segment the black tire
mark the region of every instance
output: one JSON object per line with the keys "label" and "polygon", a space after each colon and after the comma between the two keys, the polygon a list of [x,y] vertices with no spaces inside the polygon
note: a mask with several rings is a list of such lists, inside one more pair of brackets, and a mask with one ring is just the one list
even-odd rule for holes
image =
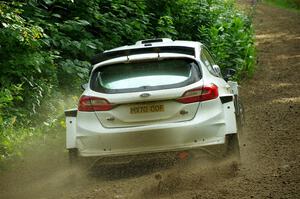
{"label": "black tire", "polygon": [[245,122],[245,115],[244,108],[243,104],[241,100],[237,95],[235,98],[235,104],[236,120],[238,133],[241,134],[243,133],[243,129]]}
{"label": "black tire", "polygon": [[81,157],[77,148],[73,148],[68,150],[69,160],[69,164],[71,168],[78,168],[82,170],[82,171],[91,172],[92,172],[93,167],[97,160],[97,158],[85,157]]}
{"label": "black tire", "polygon": [[238,161],[240,161],[240,154],[239,139],[238,134],[228,134],[226,138],[226,157],[233,158],[237,160]]}
{"label": "black tire", "polygon": [[74,166],[77,165],[78,165],[79,160],[78,153],[78,149],[76,148],[72,148],[74,149],[70,149],[68,150],[69,160],[70,165]]}

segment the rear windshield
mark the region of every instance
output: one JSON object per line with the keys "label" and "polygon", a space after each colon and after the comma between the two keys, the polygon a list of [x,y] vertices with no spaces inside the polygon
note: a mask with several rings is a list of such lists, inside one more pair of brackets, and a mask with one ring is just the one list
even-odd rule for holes
{"label": "rear windshield", "polygon": [[160,89],[173,88],[183,86],[196,82],[200,79],[200,73],[198,68],[197,63],[192,60],[188,59],[172,59],[168,60],[159,60],[143,62],[131,63],[123,63],[111,65],[107,65],[99,68],[93,72],[91,83],[91,89],[100,92],[109,93],[132,92],[150,90],[156,90]]}

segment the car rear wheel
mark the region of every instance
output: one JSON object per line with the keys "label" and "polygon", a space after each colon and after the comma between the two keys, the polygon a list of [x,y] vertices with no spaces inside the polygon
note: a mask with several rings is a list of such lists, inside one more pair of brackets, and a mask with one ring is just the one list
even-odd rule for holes
{"label": "car rear wheel", "polygon": [[80,169],[89,173],[93,172],[93,168],[96,162],[97,162],[97,158],[87,157],[83,157],[79,155],[79,152],[77,148],[72,148],[74,149],[69,149],[68,152],[69,160],[69,164],[71,168],[80,168]]}
{"label": "car rear wheel", "polygon": [[72,148],[74,149],[70,149],[68,150],[69,160],[70,165],[74,166],[74,165],[78,164],[79,160],[78,153],[78,149],[76,148]]}
{"label": "car rear wheel", "polygon": [[230,158],[234,158],[235,160],[239,162],[240,160],[240,154],[239,139],[238,134],[228,134],[226,138],[226,157]]}
{"label": "car rear wheel", "polygon": [[237,128],[239,133],[242,134],[243,132],[243,127],[245,123],[245,118],[244,107],[242,102],[240,98],[238,97],[235,98],[236,115]]}

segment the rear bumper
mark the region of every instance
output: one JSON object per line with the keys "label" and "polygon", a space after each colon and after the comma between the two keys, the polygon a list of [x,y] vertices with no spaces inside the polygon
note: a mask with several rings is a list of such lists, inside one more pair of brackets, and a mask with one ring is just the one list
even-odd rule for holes
{"label": "rear bumper", "polygon": [[217,144],[219,145],[213,145],[198,147],[189,147],[183,150],[178,149],[174,151],[170,150],[157,152],[159,151],[153,152],[153,151],[145,153],[141,152],[134,154],[135,153],[122,154],[118,154],[102,156],[82,156],[85,158],[91,159],[94,165],[116,165],[132,163],[135,164],[143,163],[141,164],[147,163],[154,164],[152,163],[163,164],[167,164],[175,162],[179,160],[188,159],[196,159],[200,158],[203,159],[209,158],[218,159],[224,156],[226,152],[226,145]]}
{"label": "rear bumper", "polygon": [[81,156],[98,156],[102,157],[117,156],[123,156],[162,152],[190,150],[213,145],[220,145],[225,143],[225,135],[231,133],[236,133],[235,128],[229,129],[228,125],[235,126],[235,120],[234,123],[229,124],[225,116],[230,110],[230,114],[233,114],[230,118],[234,118],[234,110],[234,106],[232,102],[223,104],[216,99],[201,104],[201,107],[193,119],[189,121],[169,123],[164,123],[160,124],[125,128],[104,128],[99,122],[96,116],[83,112],[79,112],[77,116],[76,132],[75,141],[75,145],[78,149]]}
{"label": "rear bumper", "polygon": [[[220,145],[225,143],[225,137],[207,138],[206,140],[205,138],[192,141],[192,139],[187,138],[187,140],[191,140],[189,142],[179,143],[174,142],[174,140],[166,139],[168,140],[161,139],[157,139],[160,141],[155,143],[153,141],[156,136],[150,140],[145,142],[139,145],[135,143],[136,139],[129,141],[131,136],[128,136],[122,143],[114,141],[110,143],[111,139],[105,139],[106,144],[99,144],[103,139],[96,137],[92,138],[88,137],[82,137],[77,139],[77,142],[80,156],[87,156],[85,157],[94,156],[108,157],[119,156],[124,156],[145,154],[166,152],[179,151],[186,151],[198,149],[201,147],[216,145]],[[123,135],[121,139],[125,137]]]}

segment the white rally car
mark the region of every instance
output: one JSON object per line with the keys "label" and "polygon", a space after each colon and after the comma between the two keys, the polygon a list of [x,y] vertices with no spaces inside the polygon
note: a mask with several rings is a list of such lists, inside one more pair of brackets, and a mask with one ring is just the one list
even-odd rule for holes
{"label": "white rally car", "polygon": [[227,79],[234,74],[234,70],[227,70],[223,79],[219,66],[215,64],[210,54],[204,45],[198,42],[186,41],[173,41],[169,39],[140,40],[134,45],[121,47],[106,51],[95,57],[89,81],[85,86],[77,108],[65,111],[67,129],[66,144],[71,160],[79,156],[88,157],[96,157],[104,160],[106,158],[155,156],[167,152],[177,153],[203,149],[208,146],[223,146],[225,154],[234,154],[239,155],[239,144],[237,130],[237,121],[241,121],[242,110],[237,101],[238,97],[238,84]]}

